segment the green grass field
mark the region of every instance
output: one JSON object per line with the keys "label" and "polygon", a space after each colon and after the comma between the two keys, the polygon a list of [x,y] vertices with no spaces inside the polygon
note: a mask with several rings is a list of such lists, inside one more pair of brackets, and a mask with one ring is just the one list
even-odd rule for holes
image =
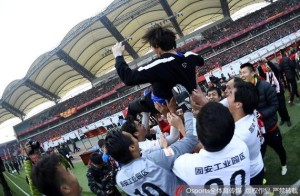
{"label": "green grass field", "polygon": [[[300,143],[297,138],[300,138],[300,119],[299,117],[300,101],[296,101],[295,105],[291,106],[287,105],[291,119],[293,124],[290,128],[285,125],[280,127],[282,135],[283,135],[284,143],[287,153],[287,161],[288,171],[285,176],[281,176],[280,172],[281,170],[280,163],[279,159],[277,155],[272,149],[268,147],[266,155],[264,160],[267,170],[265,176],[268,185],[292,185],[300,179]],[[13,196],[23,196],[27,194],[23,193],[26,192],[29,196],[30,191],[28,186],[25,180],[24,170],[21,170],[21,175],[11,174],[5,171],[5,175],[10,179],[7,179],[9,185],[13,191]],[[75,169],[72,170],[77,177],[83,189],[83,196],[95,195],[90,192],[87,182],[86,174],[87,168],[82,162],[74,163]],[[10,180],[11,180],[25,192],[21,192]],[[0,195],[3,195],[2,188],[0,185]]]}

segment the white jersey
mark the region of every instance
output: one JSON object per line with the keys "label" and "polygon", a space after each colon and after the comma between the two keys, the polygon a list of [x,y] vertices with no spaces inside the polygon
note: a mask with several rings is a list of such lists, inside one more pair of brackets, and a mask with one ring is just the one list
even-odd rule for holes
{"label": "white jersey", "polygon": [[145,156],[152,151],[153,151],[157,150],[161,148],[159,141],[160,140],[150,140],[146,139],[145,141],[139,142],[137,143],[139,143],[139,147],[141,151],[142,156]]}
{"label": "white jersey", "polygon": [[245,142],[249,150],[250,158],[250,177],[252,178],[256,176],[263,169],[264,165],[262,157],[260,150],[261,146],[259,132],[259,128],[255,114],[251,114],[253,115],[248,115],[235,122],[235,135]]}
{"label": "white jersey", "polygon": [[224,185],[229,185],[233,184],[238,185],[249,185],[250,181],[250,165],[249,152],[247,147],[245,143],[241,140],[234,135],[230,143],[226,147],[221,150],[217,152],[209,152],[202,148],[199,153],[189,154],[185,154],[181,156],[176,160],[174,164],[173,171],[175,174],[189,185],[209,185],[213,184],[215,185],[220,183]]}
{"label": "white jersey", "polygon": [[159,125],[156,125],[152,127],[151,130],[155,131],[156,139],[157,140],[159,140],[162,133],[160,128]]}
{"label": "white jersey", "polygon": [[127,164],[122,166],[120,172],[119,170],[116,176],[116,181],[118,185],[126,194],[131,195],[175,195],[175,192],[179,185],[186,184],[179,179],[178,179],[171,170],[175,160],[181,155],[192,151],[198,142],[195,136],[192,135],[193,127],[192,117],[193,117],[191,112],[186,112],[184,115],[185,123],[185,127],[187,132],[186,136],[182,139],[174,143],[166,149],[162,149],[150,152],[145,156],[141,158],[138,158]]}

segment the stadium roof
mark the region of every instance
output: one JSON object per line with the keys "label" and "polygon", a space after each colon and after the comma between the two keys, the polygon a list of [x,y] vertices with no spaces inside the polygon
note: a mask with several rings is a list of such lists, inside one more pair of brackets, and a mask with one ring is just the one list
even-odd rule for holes
{"label": "stadium roof", "polygon": [[139,40],[148,28],[157,23],[164,24],[172,27],[179,37],[183,37],[203,25],[220,20],[233,14],[242,8],[255,3],[264,2],[264,0],[165,0],[115,0],[102,12],[96,16],[86,19],[71,29],[58,46],[53,50],[46,53],[42,54],[33,62],[26,75],[23,79],[14,81],[9,84],[4,91],[0,101],[0,124],[9,119],[16,117],[23,119],[33,108],[49,100],[57,102],[68,92],[78,86],[89,82],[93,82],[96,78],[103,76],[114,68],[114,59],[110,49],[116,42],[125,41],[126,51],[124,56],[127,62],[137,59],[145,54],[149,51],[149,47]]}

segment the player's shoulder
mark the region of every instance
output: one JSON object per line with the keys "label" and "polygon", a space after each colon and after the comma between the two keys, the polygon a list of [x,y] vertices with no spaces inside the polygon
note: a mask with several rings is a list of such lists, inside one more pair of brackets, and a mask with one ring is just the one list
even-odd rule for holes
{"label": "player's shoulder", "polygon": [[198,159],[199,155],[198,153],[190,154],[192,153],[187,153],[185,154],[184,154],[178,157],[175,161],[175,165],[180,165],[184,167],[185,167],[191,163],[195,163],[199,158]]}

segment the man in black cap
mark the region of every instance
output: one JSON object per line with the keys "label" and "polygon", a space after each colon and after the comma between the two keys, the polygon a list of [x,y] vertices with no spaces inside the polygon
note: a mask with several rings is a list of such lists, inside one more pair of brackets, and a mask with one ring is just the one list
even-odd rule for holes
{"label": "man in black cap", "polygon": [[115,177],[115,173],[107,164],[103,162],[102,157],[99,153],[95,152],[90,155],[90,166],[87,172],[88,186],[89,186],[91,191],[98,196],[111,195],[121,195],[121,194],[116,187],[114,177]]}

